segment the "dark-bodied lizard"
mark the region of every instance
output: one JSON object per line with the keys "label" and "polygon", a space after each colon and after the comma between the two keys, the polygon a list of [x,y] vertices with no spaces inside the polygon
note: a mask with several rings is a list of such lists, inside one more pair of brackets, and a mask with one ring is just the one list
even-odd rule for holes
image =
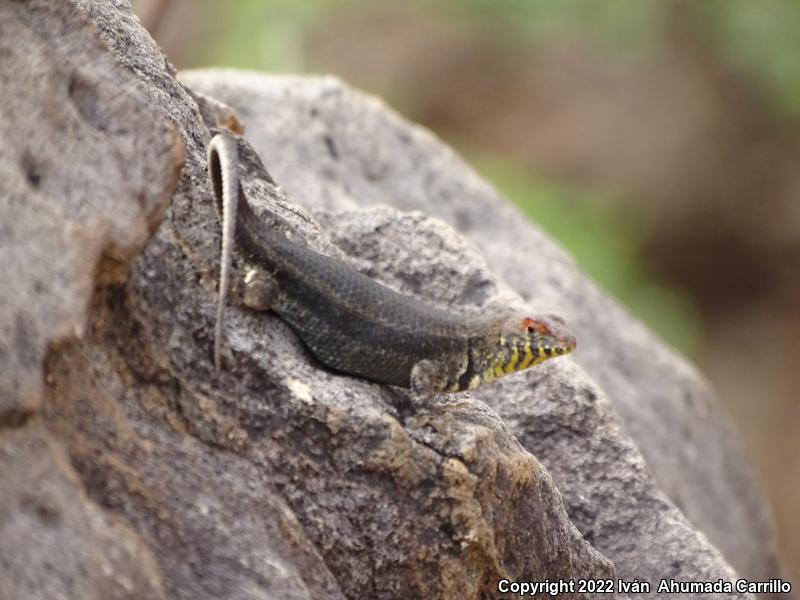
{"label": "dark-bodied lizard", "polygon": [[577,342],[559,317],[514,315],[468,316],[429,306],[416,299],[393,290],[364,275],[342,261],[321,254],[290,238],[279,228],[268,226],[251,208],[239,183],[237,140],[229,134],[218,133],[208,147],[208,168],[223,229],[220,284],[215,335],[214,362],[219,369],[223,314],[228,292],[234,243],[244,263],[253,268],[246,277],[244,303],[254,309],[272,309],[293,329],[321,364],[340,372],[376,382],[414,389],[419,393],[469,390],[507,374],[523,370],[546,359],[572,352]]}

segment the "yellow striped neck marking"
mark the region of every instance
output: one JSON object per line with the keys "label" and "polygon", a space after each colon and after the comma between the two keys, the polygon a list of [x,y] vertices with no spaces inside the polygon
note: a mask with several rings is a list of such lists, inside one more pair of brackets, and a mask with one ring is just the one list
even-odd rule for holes
{"label": "yellow striped neck marking", "polygon": [[530,340],[526,340],[524,350],[525,350],[525,354],[523,359],[519,366],[519,370],[523,370],[529,367],[532,363],[535,357],[531,347]]}
{"label": "yellow striped neck marking", "polygon": [[504,370],[506,374],[510,374],[516,371],[516,366],[518,362],[520,354],[519,350],[516,346],[512,349],[512,353],[510,359],[505,366]]}

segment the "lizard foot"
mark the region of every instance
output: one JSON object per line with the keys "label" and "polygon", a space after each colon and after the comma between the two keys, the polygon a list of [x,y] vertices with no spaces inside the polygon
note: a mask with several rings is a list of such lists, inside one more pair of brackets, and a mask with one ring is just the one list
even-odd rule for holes
{"label": "lizard foot", "polygon": [[442,362],[428,359],[423,359],[416,363],[412,369],[410,376],[410,380],[411,400],[415,407],[420,407],[432,404],[438,393],[444,390],[447,384],[448,374],[446,367]]}
{"label": "lizard foot", "polygon": [[261,311],[268,310],[276,301],[279,288],[277,282],[272,275],[258,268],[250,268],[245,275],[244,285],[243,304],[250,309]]}

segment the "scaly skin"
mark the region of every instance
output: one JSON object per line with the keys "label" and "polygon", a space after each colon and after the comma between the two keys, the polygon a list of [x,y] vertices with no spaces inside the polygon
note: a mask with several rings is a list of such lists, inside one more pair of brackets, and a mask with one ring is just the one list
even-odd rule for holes
{"label": "scaly skin", "polygon": [[219,338],[221,334],[222,312],[227,293],[233,237],[246,264],[255,266],[247,281],[246,303],[255,308],[269,308],[286,321],[320,362],[331,369],[373,381],[428,392],[460,391],[475,388],[498,377],[525,369],[549,358],[569,353],[576,347],[575,339],[560,318],[550,315],[535,317],[499,315],[475,318],[429,306],[412,297],[397,292],[360,273],[345,263],[314,251],[302,244],[288,238],[280,228],[269,227],[253,212],[238,183],[238,143],[230,134],[220,133],[213,138],[209,148],[209,171],[223,223],[223,250],[215,360],[219,366]]}

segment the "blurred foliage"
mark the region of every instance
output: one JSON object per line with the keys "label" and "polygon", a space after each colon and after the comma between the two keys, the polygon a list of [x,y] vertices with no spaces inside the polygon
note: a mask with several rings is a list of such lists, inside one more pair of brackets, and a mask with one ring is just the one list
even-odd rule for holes
{"label": "blurred foliage", "polygon": [[[703,34],[728,61],[764,83],[776,105],[800,117],[800,3],[796,0],[708,0],[693,3],[692,9],[702,16]],[[330,14],[347,6],[368,6],[384,3],[388,0],[306,0],[299,2],[288,0],[239,0],[231,11],[231,5],[213,0],[198,0],[197,4],[210,16],[215,32],[191,66],[211,64],[278,71],[295,71],[307,68],[302,46],[310,31]],[[534,41],[545,40],[577,28],[591,33],[610,47],[629,51],[634,55],[657,50],[662,37],[663,17],[671,0],[659,2],[600,2],[588,0],[415,0],[416,4],[433,11],[450,13],[455,17],[470,17],[494,20]]]}
{"label": "blurred foliage", "polygon": [[748,0],[709,0],[705,3],[699,3],[698,9],[703,11],[705,19],[705,30],[725,58],[760,83],[767,92],[767,96],[774,106],[796,118],[800,117],[800,3],[796,0],[762,0],[755,2]]}
{"label": "blurred foliage", "polygon": [[233,11],[230,4],[213,0],[198,0],[201,10],[206,14],[215,31],[189,66],[222,66],[278,72],[301,72],[306,70],[304,51],[304,42],[312,29],[334,5],[330,0],[305,0],[301,2],[286,0],[238,0]]}
{"label": "blurred foliage", "polygon": [[[192,66],[216,65],[276,71],[297,71],[307,67],[302,56],[303,43],[313,28],[335,11],[354,6],[368,7],[386,3],[386,0],[306,0],[299,2],[288,0],[238,0],[235,10],[230,10],[230,5],[212,0],[198,0],[214,25],[215,35],[198,55]],[[656,3],[605,3],[592,0],[474,0],[417,0],[412,3],[425,10],[446,13],[452,18],[489,19],[504,26],[507,31],[534,41],[545,41],[575,27],[579,22],[615,49],[633,50],[637,55],[647,48],[652,48],[658,36]]]}
{"label": "blurred foliage", "polygon": [[449,0],[447,4],[453,9],[470,12],[475,16],[501,20],[504,26],[530,39],[543,42],[578,29],[592,32],[597,38],[606,42],[609,48],[631,52],[635,55],[656,47],[659,39],[658,15],[661,4],[654,2],[599,2],[595,0],[560,0],[556,2],[549,0]]}
{"label": "blurred foliage", "polygon": [[[588,273],[671,343],[690,355],[699,349],[702,331],[698,317],[684,298],[649,273],[639,253],[640,224],[635,215],[623,211],[619,203],[604,201],[599,191],[582,189],[532,176],[510,157],[481,155],[461,146],[483,174],[574,254],[578,262]],[[663,22],[672,2],[598,2],[594,0],[415,0],[420,8],[464,20],[491,19],[510,34],[504,45],[518,42],[537,43],[573,32],[587,33],[606,47],[634,60],[658,51],[664,35]],[[304,0],[240,0],[234,6],[209,0],[198,0],[215,32],[192,65],[221,65],[281,72],[300,72],[314,69],[314,58],[305,55],[306,40],[326,18],[348,6],[372,7],[386,0]],[[693,4],[703,36],[729,64],[746,71],[765,84],[775,107],[800,116],[800,2],[793,0],[709,0]],[[398,105],[399,98],[386,98],[390,104]]]}
{"label": "blurred foliage", "polygon": [[578,28],[591,33],[609,48],[626,51],[631,57],[638,58],[650,51],[657,51],[663,35],[662,23],[671,2],[674,6],[691,3],[701,29],[701,36],[730,65],[746,72],[748,76],[761,84],[775,107],[796,118],[800,117],[800,0],[707,0],[700,2],[669,0],[658,2],[598,2],[594,0],[561,0],[557,2],[546,0],[449,0],[450,7],[466,9],[483,17],[498,18],[517,30],[533,35],[537,40],[547,40]]}

